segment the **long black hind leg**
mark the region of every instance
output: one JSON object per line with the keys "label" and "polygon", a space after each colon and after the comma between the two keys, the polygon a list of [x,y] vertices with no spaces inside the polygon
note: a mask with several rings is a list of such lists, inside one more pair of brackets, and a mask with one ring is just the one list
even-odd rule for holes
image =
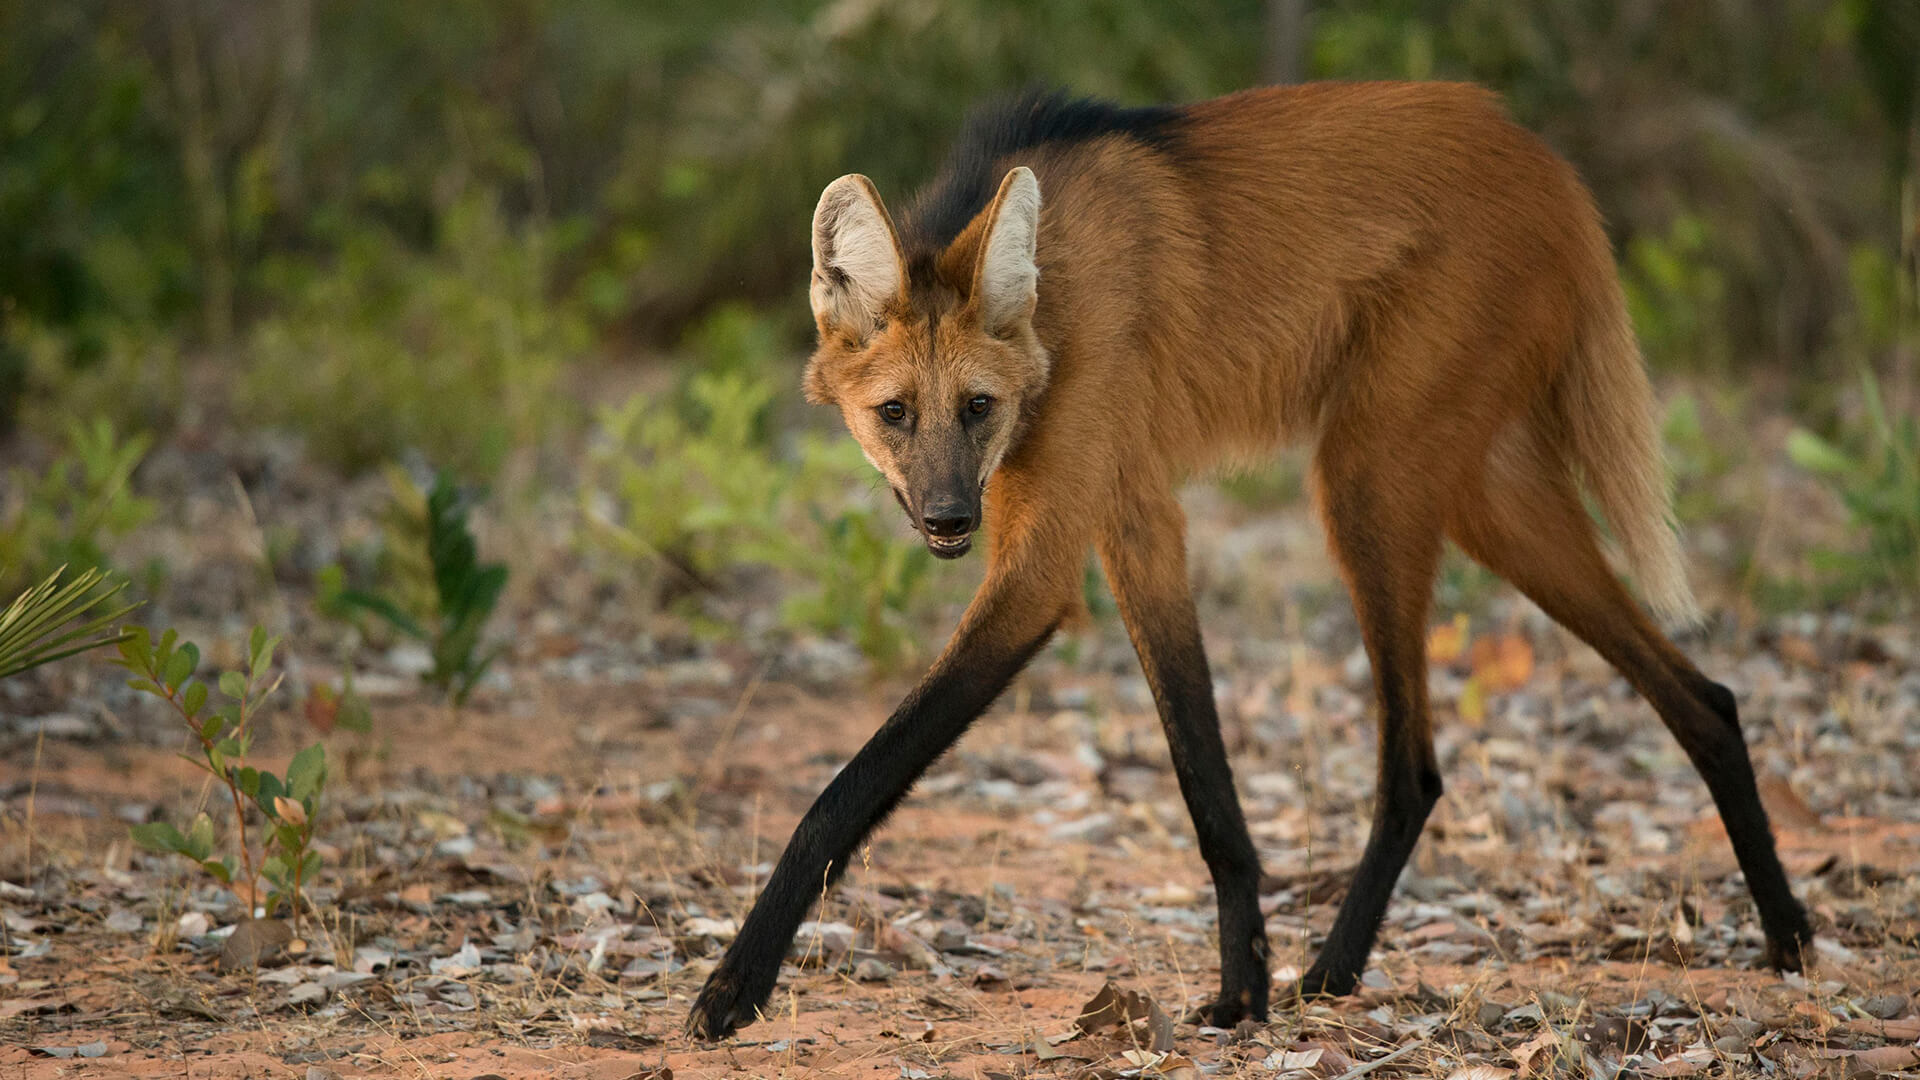
{"label": "long black hind leg", "polygon": [[1448,529],[1465,551],[1523,591],[1551,617],[1593,647],[1649,701],[1707,783],[1756,906],[1767,941],[1767,962],[1774,967],[1797,970],[1812,934],[1803,908],[1794,896],[1778,858],[1731,692],[1705,676],[1645,617],[1608,566],[1597,544],[1594,527],[1563,469],[1553,466],[1549,455],[1537,450],[1495,459],[1486,476],[1484,498],[1469,502]]}
{"label": "long black hind leg", "polygon": [[[1373,671],[1380,724],[1376,804],[1369,838],[1351,886],[1318,957],[1300,982],[1301,994],[1350,994],[1362,974],[1395,885],[1443,788],[1434,755],[1427,695],[1426,620],[1440,549],[1440,525],[1420,482],[1406,482],[1407,463],[1376,452],[1341,453],[1339,441],[1323,440],[1318,466],[1321,499],[1331,546],[1344,571]],[[1349,439],[1343,445],[1366,447]]]}

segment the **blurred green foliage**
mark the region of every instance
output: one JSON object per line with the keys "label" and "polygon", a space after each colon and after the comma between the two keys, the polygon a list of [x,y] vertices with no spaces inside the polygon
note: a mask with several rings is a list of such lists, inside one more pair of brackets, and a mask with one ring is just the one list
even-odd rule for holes
{"label": "blurred green foliage", "polygon": [[781,620],[792,627],[845,636],[883,667],[910,658],[916,624],[937,602],[928,557],[918,550],[890,504],[884,504],[854,443],[805,431],[789,441],[778,438],[770,417],[780,389],[766,370],[777,361],[770,334],[736,312],[723,314],[690,337],[703,364],[678,386],[661,395],[642,392],[602,411],[579,494],[590,540],[596,547],[651,572],[656,597],[695,612],[702,596],[727,591],[743,570],[759,566],[787,580]]}
{"label": "blurred green foliage", "polygon": [[702,371],[687,381],[682,393],[662,402],[640,393],[600,415],[600,437],[590,456],[589,477],[583,491],[594,528],[607,542],[631,556],[654,561],[676,579],[666,584],[670,592],[711,587],[715,573],[738,563],[765,560],[778,504],[794,485],[795,469],[770,454],[765,417],[778,392],[769,378],[746,373]]}
{"label": "blurred green foliage", "polygon": [[[81,367],[105,351],[116,326],[163,326],[210,347],[244,342],[240,366],[283,370],[290,354],[318,352],[317,373],[263,420],[317,420],[315,400],[353,406],[347,376],[382,371],[376,339],[417,368],[479,369],[482,384],[511,371],[520,352],[570,359],[584,349],[573,320],[669,340],[717,303],[791,301],[805,280],[804,221],[824,179],[858,168],[896,200],[929,174],[966,107],[983,96],[1041,82],[1129,101],[1193,99],[1246,87],[1287,66],[1309,77],[1469,78],[1491,85],[1584,171],[1620,235],[1663,364],[1800,360],[1850,305],[1845,253],[1864,240],[1890,248],[1909,164],[1920,15],[1871,0],[1772,0],[1672,7],[1566,0],[1520,5],[1497,0],[1226,0],[1197,6],[1106,0],[1024,4],[1001,0],[661,1],[638,8],[612,0],[518,0],[373,6],[339,0],[79,0],[58,4],[0,0],[0,391],[24,387],[23,327],[59,331],[68,362]],[[320,440],[355,465],[383,452],[391,420],[357,444],[344,424]],[[523,338],[503,355],[463,356],[493,331]],[[1293,38],[1271,32],[1277,11],[1297,7],[1304,15]],[[565,302],[549,327],[532,316],[540,301]],[[481,464],[501,438],[497,428],[478,437]],[[1704,288],[1707,304],[1684,315],[1673,308]],[[507,438],[525,435],[526,418],[508,413]],[[435,452],[453,436],[431,430],[419,437]]]}
{"label": "blurred green foliage", "polygon": [[1846,586],[1887,585],[1911,597],[1920,597],[1920,421],[1912,413],[1898,414],[1890,410],[1878,379],[1868,370],[1860,378],[1864,433],[1848,437],[1853,446],[1839,446],[1804,428],[1794,430],[1786,446],[1793,463],[1824,478],[1838,496],[1863,540],[1863,550],[1819,553],[1817,567],[1839,575]]}
{"label": "blurred green foliage", "polygon": [[296,260],[276,260],[266,271],[283,299],[282,309],[260,320],[250,340],[251,363],[238,388],[239,411],[252,419],[304,432],[314,455],[352,473],[414,450],[468,474],[491,475],[514,446],[537,446],[561,411],[554,384],[565,363],[580,356],[589,341],[585,323],[573,308],[546,296],[552,240],[545,229],[508,227],[493,200],[474,196],[449,208],[440,249],[428,255],[412,252],[384,227],[362,229],[344,242],[333,265],[321,271]]}
{"label": "blurred green foliage", "polygon": [[135,495],[128,484],[152,440],[141,434],[123,440],[103,418],[90,424],[71,422],[66,429],[63,451],[43,473],[16,467],[8,471],[0,509],[0,593],[10,593],[64,565],[79,571],[108,567],[112,546],[150,519],[155,510],[153,500]]}
{"label": "blurred green foliage", "polygon": [[[0,0],[0,423],[54,442],[64,416],[97,417],[133,435],[232,424],[290,430],[319,458],[350,474],[414,454],[492,480],[512,456],[585,428],[569,376],[601,354],[676,348],[690,358],[660,392],[602,411],[583,489],[601,540],[658,568],[663,597],[702,591],[736,565],[770,566],[798,582],[787,620],[851,635],[878,656],[925,602],[924,572],[849,447],[794,437],[779,423],[806,334],[807,219],[824,181],[864,171],[896,203],[931,175],[966,108],[985,96],[1045,83],[1131,103],[1201,99],[1278,78],[1464,78],[1485,83],[1581,170],[1612,229],[1634,318],[1655,367],[1733,381],[1764,369],[1796,384],[1823,437],[1856,457],[1877,436],[1841,390],[1860,365],[1890,373],[1915,349],[1912,222],[1920,219],[1920,5],[1872,0],[1740,0],[1683,6],[1584,0],[1229,0],[1179,5],[1143,0],[651,0],[452,0],[438,4],[368,4],[337,0]],[[0,549],[25,575],[69,554],[89,564],[142,504],[89,487],[89,447],[69,448],[74,497],[25,472],[7,479]],[[1291,495],[1297,480],[1286,468],[1228,481],[1232,496],[1253,508]]]}
{"label": "blurred green foliage", "polygon": [[337,568],[320,587],[320,607],[326,613],[348,618],[359,612],[370,613],[395,631],[428,647],[432,665],[424,672],[424,680],[447,695],[456,707],[463,705],[505,646],[484,644],[482,635],[509,577],[506,565],[478,561],[478,544],[469,525],[470,498],[445,471],[438,473],[430,490],[423,491],[398,469],[387,474],[394,493],[386,524],[390,589],[383,591],[347,588]]}

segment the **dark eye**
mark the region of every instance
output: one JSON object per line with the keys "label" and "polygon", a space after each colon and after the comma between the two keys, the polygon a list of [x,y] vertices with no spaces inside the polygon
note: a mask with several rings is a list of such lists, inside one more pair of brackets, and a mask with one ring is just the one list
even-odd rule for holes
{"label": "dark eye", "polygon": [[906,411],[904,405],[898,401],[889,401],[878,407],[882,417],[889,423],[897,424],[904,419]]}
{"label": "dark eye", "polygon": [[967,411],[976,416],[985,415],[991,406],[993,400],[987,395],[980,395],[972,398],[967,404]]}

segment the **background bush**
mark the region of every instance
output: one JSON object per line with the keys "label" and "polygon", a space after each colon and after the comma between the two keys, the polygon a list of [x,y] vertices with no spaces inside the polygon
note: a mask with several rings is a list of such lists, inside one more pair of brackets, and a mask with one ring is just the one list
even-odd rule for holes
{"label": "background bush", "polygon": [[[1583,172],[1612,228],[1636,323],[1657,370],[1776,389],[1813,434],[1838,447],[1867,445],[1857,371],[1875,371],[1890,415],[1912,407],[1920,6],[1871,0],[1738,0],[1689,6],[1583,0],[1232,0],[1175,6],[1150,0],[700,0],[454,0],[438,4],[368,4],[338,0],[0,0],[0,417],[44,457],[71,418],[107,418],[123,438],[233,427],[297,435],[317,459],[348,475],[399,459],[448,466],[468,482],[495,480],[512,455],[602,435],[588,472],[605,540],[698,579],[739,560],[786,565],[814,592],[786,610],[802,624],[840,627],[910,608],[911,570],[883,571],[878,600],[833,575],[846,559],[810,569],[770,552],[748,512],[776,505],[786,528],[886,564],[898,537],[867,493],[808,518],[792,489],[829,459],[806,459],[794,434],[795,371],[807,339],[805,222],[824,182],[858,169],[898,201],[931,173],[967,107],[984,96],[1044,83],[1130,102],[1185,100],[1295,78],[1459,78],[1484,82]],[[586,378],[638,356],[667,365],[638,399],[608,412]],[[32,503],[30,472],[8,479],[7,506]]]}

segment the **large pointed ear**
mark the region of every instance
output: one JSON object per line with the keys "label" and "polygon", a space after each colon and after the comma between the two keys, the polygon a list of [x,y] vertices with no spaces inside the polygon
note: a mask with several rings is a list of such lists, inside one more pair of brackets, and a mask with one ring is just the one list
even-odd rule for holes
{"label": "large pointed ear", "polygon": [[812,229],[813,267],[810,292],[813,311],[822,330],[837,329],[863,340],[872,332],[887,302],[903,293],[905,282],[904,263],[893,224],[872,183],[863,175],[854,174],[841,177],[826,187],[816,208]]}
{"label": "large pointed ear", "polygon": [[1038,183],[1030,168],[1019,166],[1007,173],[988,212],[985,240],[978,255],[972,292],[984,329],[991,333],[1006,332],[1031,315],[1037,299],[1037,237],[1041,200]]}

